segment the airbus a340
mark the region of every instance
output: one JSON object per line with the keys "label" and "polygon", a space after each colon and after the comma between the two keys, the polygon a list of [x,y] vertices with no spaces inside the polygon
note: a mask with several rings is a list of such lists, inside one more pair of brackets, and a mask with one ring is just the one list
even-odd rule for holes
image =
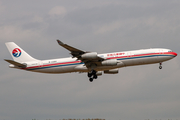
{"label": "airbus a340", "polygon": [[127,51],[109,53],[99,54],[96,52],[87,52],[73,47],[69,45],[65,44],[59,40],[57,40],[58,44],[68,50],[69,50],[72,57],[56,59],[43,60],[39,60],[32,57],[17,45],[13,42],[9,42],[5,43],[13,59],[14,60],[8,60],[6,59],[4,60],[10,63],[9,67],[11,68],[15,68],[29,71],[45,73],[60,73],[81,72],[87,72],[87,76],[89,77],[89,81],[92,82],[93,80],[98,78],[98,76],[102,75],[102,71],[105,74],[116,74],[118,73],[118,69],[122,67],[138,65],[150,64],[159,63],[159,69],[162,69],[162,62],[169,60],[177,56],[177,53],[176,53],[169,49],[156,48]]}

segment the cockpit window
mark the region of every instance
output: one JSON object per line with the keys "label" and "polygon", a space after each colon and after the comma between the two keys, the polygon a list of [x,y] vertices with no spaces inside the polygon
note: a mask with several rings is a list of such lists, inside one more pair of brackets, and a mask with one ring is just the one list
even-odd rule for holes
{"label": "cockpit window", "polygon": [[171,50],[169,51],[167,52],[174,52]]}

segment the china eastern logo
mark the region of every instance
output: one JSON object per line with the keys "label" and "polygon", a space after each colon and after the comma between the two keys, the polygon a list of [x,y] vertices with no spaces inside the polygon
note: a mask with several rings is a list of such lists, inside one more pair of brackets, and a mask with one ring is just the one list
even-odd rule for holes
{"label": "china eastern logo", "polygon": [[19,57],[21,54],[21,50],[19,48],[15,48],[12,52],[13,56],[15,57]]}

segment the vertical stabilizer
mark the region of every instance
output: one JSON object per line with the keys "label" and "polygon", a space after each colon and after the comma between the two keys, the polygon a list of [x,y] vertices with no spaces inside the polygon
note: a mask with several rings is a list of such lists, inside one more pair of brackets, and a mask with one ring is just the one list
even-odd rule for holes
{"label": "vertical stabilizer", "polygon": [[5,43],[14,61],[19,62],[27,62],[32,61],[36,61],[38,60],[32,57],[21,48],[13,42],[8,42],[6,43]]}

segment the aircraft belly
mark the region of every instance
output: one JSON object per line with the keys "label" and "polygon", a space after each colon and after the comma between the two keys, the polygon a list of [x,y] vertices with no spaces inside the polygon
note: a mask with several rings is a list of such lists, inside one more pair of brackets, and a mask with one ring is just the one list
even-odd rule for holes
{"label": "aircraft belly", "polygon": [[[73,69],[77,72],[86,72],[91,71],[91,68],[87,68],[87,67],[83,65],[78,65],[80,66],[77,66]],[[99,71],[107,70],[117,68],[119,68],[119,66],[96,66],[94,69],[94,70]]]}
{"label": "aircraft belly", "polygon": [[74,67],[74,71],[79,72],[87,72],[88,70],[88,68],[83,64],[79,65],[78,65]]}
{"label": "aircraft belly", "polygon": [[134,65],[138,65],[145,64],[157,63],[158,61],[157,57],[155,56],[153,57],[149,57],[136,59],[133,60]]}
{"label": "aircraft belly", "polygon": [[57,73],[57,69],[58,69],[59,74],[60,73],[63,73],[63,69],[62,68],[38,68],[40,69],[32,70],[30,71],[34,72],[47,73]]}
{"label": "aircraft belly", "polygon": [[54,67],[48,68],[42,67],[36,68],[38,69],[30,70],[30,71],[34,72],[47,73],[63,73],[74,72],[74,69],[75,65],[70,65],[72,66],[66,66]]}
{"label": "aircraft belly", "polygon": [[111,69],[120,68],[117,66],[98,66],[94,69],[98,71],[102,71]]}
{"label": "aircraft belly", "polygon": [[121,61],[125,64],[125,66],[141,65],[146,64],[158,63],[160,61],[156,58],[158,57],[156,56],[152,57],[141,57],[137,58],[139,57],[135,58],[130,58],[126,60]]}
{"label": "aircraft belly", "polygon": [[174,57],[168,56],[159,56],[157,57],[159,62],[161,62],[169,60],[173,58]]}
{"label": "aircraft belly", "polygon": [[62,72],[66,73],[70,72],[74,72],[74,67],[77,65],[72,65],[70,66],[63,66],[62,69],[64,71],[62,71],[58,69],[57,69],[54,71],[58,73]]}

